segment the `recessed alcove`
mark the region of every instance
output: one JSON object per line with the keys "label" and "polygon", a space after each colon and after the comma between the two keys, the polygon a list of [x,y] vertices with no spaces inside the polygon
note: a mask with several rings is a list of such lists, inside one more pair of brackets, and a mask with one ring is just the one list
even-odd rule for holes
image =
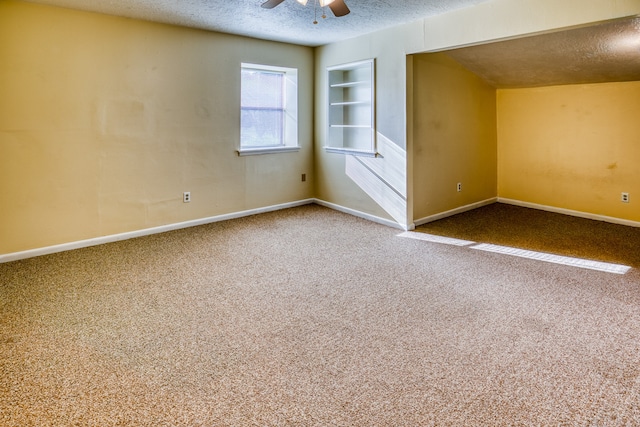
{"label": "recessed alcove", "polygon": [[[499,200],[528,206],[575,213],[623,222],[632,218],[633,194],[640,196],[640,149],[637,119],[640,115],[640,17],[631,17],[576,28],[449,50],[408,56],[409,128],[412,142],[413,166],[413,216],[416,224],[427,222],[442,214]],[[621,203],[620,192],[630,193],[631,203]],[[457,191],[457,183],[463,183],[462,191]]]}

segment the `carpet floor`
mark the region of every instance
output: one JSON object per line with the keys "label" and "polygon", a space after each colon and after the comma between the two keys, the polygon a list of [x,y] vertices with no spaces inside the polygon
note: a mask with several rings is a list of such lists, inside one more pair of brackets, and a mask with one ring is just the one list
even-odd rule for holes
{"label": "carpet floor", "polygon": [[497,204],[420,227],[422,232],[624,264],[633,268],[625,274],[613,274],[398,236],[401,231],[312,205],[13,262],[0,265],[0,426],[492,426],[539,425],[618,426],[640,425],[640,236],[636,229]]}

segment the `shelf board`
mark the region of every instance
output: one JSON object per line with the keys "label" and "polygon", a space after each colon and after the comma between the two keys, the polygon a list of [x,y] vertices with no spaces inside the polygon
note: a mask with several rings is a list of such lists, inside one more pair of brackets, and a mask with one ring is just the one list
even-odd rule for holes
{"label": "shelf board", "polygon": [[364,85],[369,85],[371,81],[360,81],[348,82],[332,84],[329,86],[332,88],[340,88],[357,86]]}
{"label": "shelf board", "polygon": [[324,148],[326,152],[333,153],[349,155],[367,157],[379,157],[380,155],[378,152],[370,150],[362,150],[358,149],[348,148],[329,146],[325,146]]}
{"label": "shelf board", "polygon": [[333,102],[329,104],[332,106],[342,106],[361,105],[369,105],[372,103],[368,100],[364,101],[351,101]]}
{"label": "shelf board", "polygon": [[339,125],[330,125],[331,128],[365,128],[369,129],[372,127],[369,125],[348,125],[343,124]]}

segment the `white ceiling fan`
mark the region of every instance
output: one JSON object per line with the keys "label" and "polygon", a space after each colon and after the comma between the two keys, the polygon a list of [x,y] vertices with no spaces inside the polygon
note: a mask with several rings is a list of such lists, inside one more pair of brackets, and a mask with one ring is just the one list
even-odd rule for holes
{"label": "white ceiling fan", "polygon": [[[328,6],[331,10],[335,17],[339,17],[344,16],[350,13],[349,9],[343,0],[312,0],[314,5],[314,9],[318,5],[322,8]],[[268,0],[261,4],[261,8],[271,9],[281,4],[285,0]],[[295,0],[299,3],[303,5],[307,4],[308,0]],[[313,24],[317,24],[317,20],[314,20]],[[327,18],[323,13],[322,18]]]}

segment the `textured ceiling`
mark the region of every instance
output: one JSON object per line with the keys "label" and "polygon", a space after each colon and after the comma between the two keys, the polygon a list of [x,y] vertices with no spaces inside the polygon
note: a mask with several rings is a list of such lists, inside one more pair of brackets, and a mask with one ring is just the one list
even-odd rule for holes
{"label": "textured ceiling", "polygon": [[448,51],[448,55],[495,87],[506,88],[547,86],[551,85],[631,81],[640,80],[640,17],[632,17],[575,29],[527,37]]}
{"label": "textured ceiling", "polygon": [[307,6],[302,6],[294,0],[286,0],[274,9],[264,9],[259,6],[265,0],[45,0],[32,0],[31,2],[145,20],[272,40],[311,46],[316,46],[351,38],[378,30],[427,17],[445,13],[452,10],[472,6],[487,0],[344,0],[352,12],[344,17],[337,18],[326,8],[327,19],[321,19],[322,9],[318,8],[318,24],[314,25],[314,0],[309,0]]}

